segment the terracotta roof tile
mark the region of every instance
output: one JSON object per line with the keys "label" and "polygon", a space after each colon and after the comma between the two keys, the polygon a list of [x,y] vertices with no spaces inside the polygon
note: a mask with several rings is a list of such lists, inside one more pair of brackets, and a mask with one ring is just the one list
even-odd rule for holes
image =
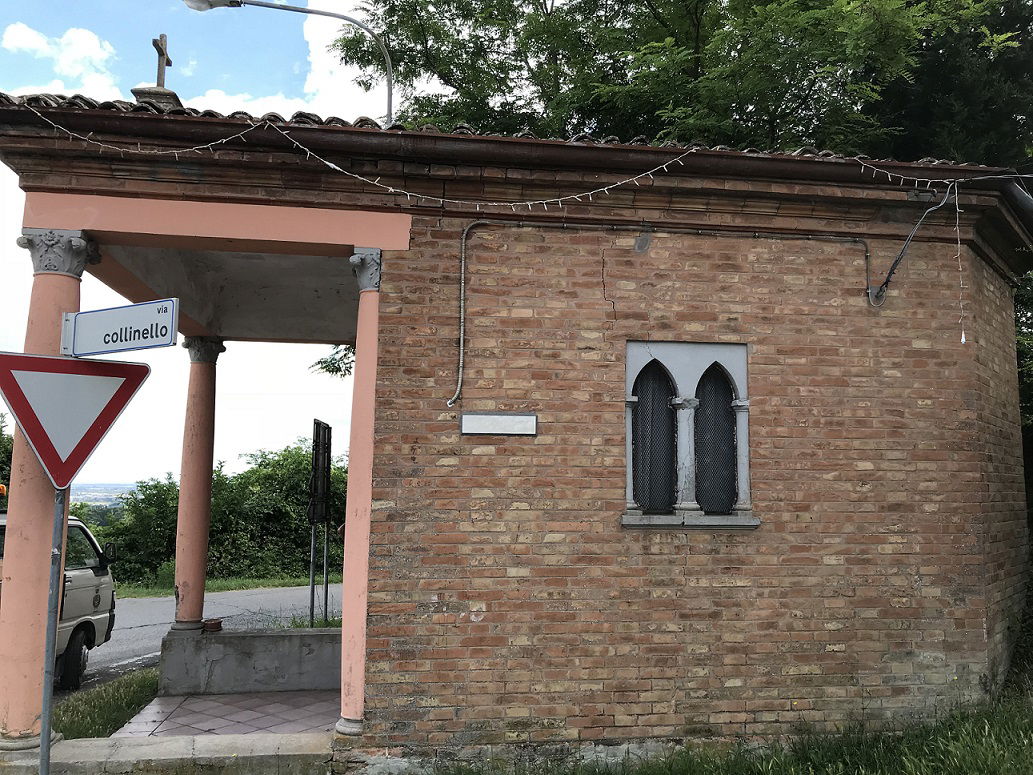
{"label": "terracotta roof tile", "polygon": [[[447,135],[474,136],[494,136],[489,133],[482,134],[468,124],[459,124],[449,132],[430,124],[414,128],[397,123],[384,127],[372,118],[362,116],[351,123],[334,115],[324,118],[312,112],[296,112],[288,119],[276,113],[267,113],[258,117],[243,111],[223,114],[213,110],[203,110],[187,107],[169,107],[147,100],[136,102],[122,100],[100,101],[78,94],[69,97],[61,94],[39,94],[16,96],[0,92],[0,107],[25,105],[40,109],[96,110],[127,113],[147,113],[169,116],[188,116],[248,122],[267,122],[278,125],[304,127],[348,127],[385,131],[411,131]],[[807,146],[791,151],[769,150],[765,151],[754,148],[737,149],[726,145],[710,145],[698,140],[685,144],[671,142],[653,143],[643,134],[623,142],[615,136],[596,138],[587,133],[580,133],[564,141],[573,144],[650,146],[664,148],[680,148],[739,153],[755,156],[790,156],[829,159],[857,158],[872,162],[895,162],[891,159],[873,160],[863,155],[850,156]],[[982,167],[986,165],[923,157],[918,164]],[[511,136],[526,139],[540,139],[532,132],[525,130]]]}

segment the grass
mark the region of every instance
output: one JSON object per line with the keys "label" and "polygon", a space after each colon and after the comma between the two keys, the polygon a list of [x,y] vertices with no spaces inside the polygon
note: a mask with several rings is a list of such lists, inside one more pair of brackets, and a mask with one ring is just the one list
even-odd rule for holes
{"label": "grass", "polygon": [[[324,624],[319,610],[317,610],[315,620],[315,627],[341,628],[342,624],[342,619],[340,616],[332,617]],[[283,624],[285,628],[309,628],[309,619],[307,615],[303,617],[294,617]]]}
{"label": "grass", "polygon": [[[246,577],[217,579],[207,579],[205,587],[206,592],[214,592],[279,587],[308,586],[309,576],[281,576],[279,577],[257,578]],[[162,585],[141,585],[118,582],[116,588],[119,599],[173,596],[175,587]],[[340,574],[331,574],[330,583],[341,583]],[[321,586],[321,580],[317,580],[317,587]]]}
{"label": "grass", "polygon": [[537,762],[530,764],[489,763],[438,765],[435,775],[617,775],[1027,775],[1033,771],[1033,704],[1028,696],[1016,694],[969,709],[953,711],[934,723],[914,726],[898,734],[867,732],[860,728],[834,734],[806,734],[793,740],[764,747],[703,745],[680,748],[667,756],[643,760],[630,758],[610,767],[576,762]]}
{"label": "grass", "polygon": [[76,692],[56,705],[53,712],[53,728],[69,739],[97,737],[108,737],[124,725],[156,696],[158,687],[158,668],[151,668],[128,673],[100,686]]}

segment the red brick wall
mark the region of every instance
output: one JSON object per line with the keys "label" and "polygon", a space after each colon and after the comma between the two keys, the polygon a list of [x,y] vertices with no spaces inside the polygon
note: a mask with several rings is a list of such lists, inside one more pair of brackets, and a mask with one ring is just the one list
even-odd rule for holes
{"label": "red brick wall", "polygon": [[982,460],[982,486],[977,503],[984,520],[983,539],[987,602],[988,676],[995,685],[1005,677],[1025,600],[1028,535],[1023,473],[1022,444],[1019,421],[1012,291],[1001,277],[984,263],[977,260],[974,264],[972,298],[975,308],[978,411],[975,416]]}
{"label": "red brick wall", "polygon": [[[969,345],[960,344],[958,267],[952,244],[915,243],[882,310],[864,301],[864,252],[852,244],[656,233],[647,252],[634,252],[634,233],[487,226],[470,238],[466,380],[460,410],[536,411],[540,434],[535,438],[461,437],[456,412],[445,405],[455,386],[459,234],[468,220],[416,220],[411,251],[385,255],[378,397],[367,710],[369,740],[375,744],[456,745],[675,736],[709,730],[728,734],[785,732],[795,723],[839,724],[854,718],[889,719],[942,701],[974,696],[1005,640],[988,605],[1016,611],[1020,549],[1025,539],[1015,428],[1015,386],[1007,286],[967,254]],[[751,478],[758,531],[627,530],[619,525],[624,502],[624,360],[627,339],[749,344]],[[901,243],[898,238],[873,241],[875,272],[883,272]],[[1006,433],[994,442],[985,437],[994,423]]]}

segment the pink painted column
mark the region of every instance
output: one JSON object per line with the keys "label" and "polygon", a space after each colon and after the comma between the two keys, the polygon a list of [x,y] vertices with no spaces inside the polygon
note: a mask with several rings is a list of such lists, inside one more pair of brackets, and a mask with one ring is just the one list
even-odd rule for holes
{"label": "pink painted column", "polygon": [[225,349],[221,339],[212,337],[187,337],[183,344],[189,351],[191,360],[183,441],[177,526],[175,569],[176,607],[174,630],[200,630],[202,626],[211,508],[216,388],[216,360]]}
{"label": "pink painted column", "polygon": [[[15,429],[14,444],[2,578],[2,600],[0,604],[0,749],[38,747],[39,741],[54,499],[55,489],[19,430]],[[31,252],[34,270],[24,349],[26,353],[59,355],[62,314],[79,310],[81,277],[86,264],[98,261],[97,247],[83,231],[25,229],[17,243]]]}
{"label": "pink painted column", "polygon": [[342,735],[360,735],[363,729],[366,653],[366,632],[374,438],[374,420],[378,341],[381,253],[379,249],[357,248],[351,260],[360,290],[358,314],[349,450],[348,494],[345,525],[342,601],[341,715],[335,730]]}

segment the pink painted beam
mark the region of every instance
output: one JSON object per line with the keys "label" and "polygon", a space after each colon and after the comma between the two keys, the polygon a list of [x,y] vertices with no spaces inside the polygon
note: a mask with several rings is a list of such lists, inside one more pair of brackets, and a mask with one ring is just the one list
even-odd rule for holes
{"label": "pink painted beam", "polygon": [[322,255],[338,255],[355,245],[381,249],[408,250],[411,216],[398,213],[186,200],[170,200],[76,194],[29,192],[26,196],[23,226],[30,228],[85,230],[100,242],[125,245]]}

